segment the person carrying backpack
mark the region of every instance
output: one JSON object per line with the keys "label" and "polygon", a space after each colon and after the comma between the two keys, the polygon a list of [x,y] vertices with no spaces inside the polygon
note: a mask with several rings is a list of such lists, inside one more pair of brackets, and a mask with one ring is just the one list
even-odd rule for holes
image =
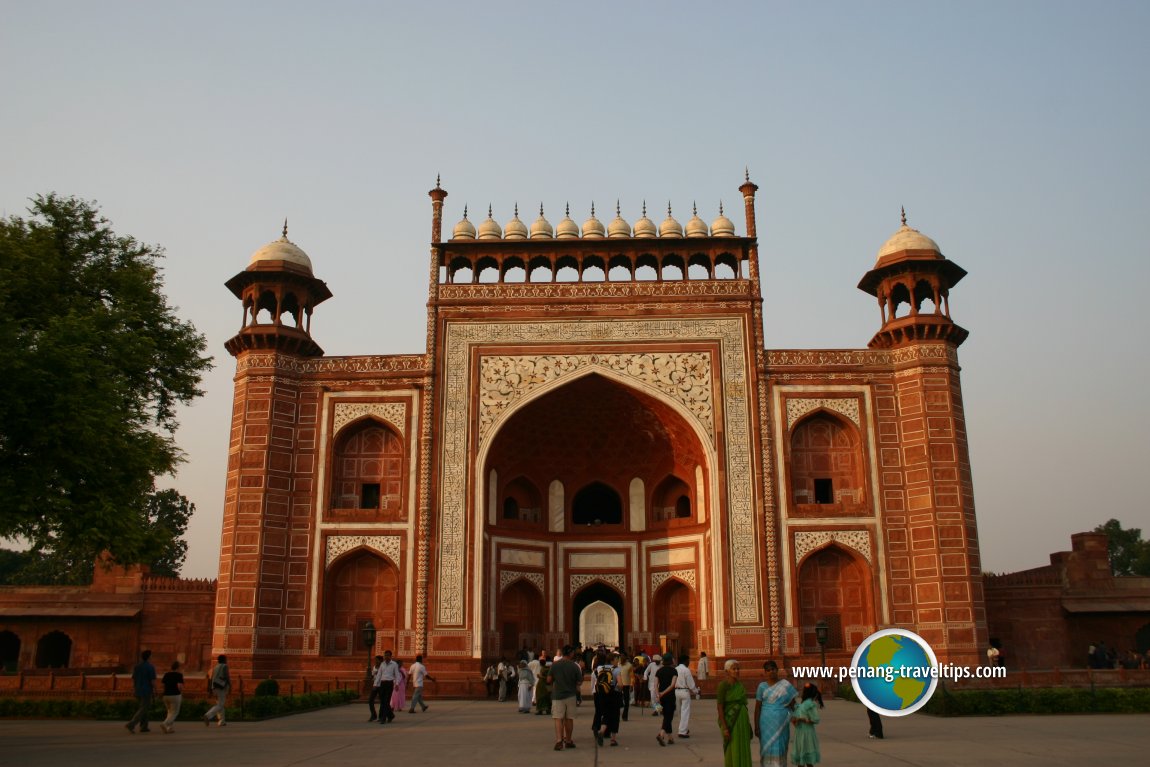
{"label": "person carrying backpack", "polygon": [[604,650],[595,656],[592,677],[593,683],[595,715],[593,719],[592,728],[597,745],[602,747],[606,738],[610,738],[610,746],[618,746],[616,738],[619,727],[619,719],[622,702],[616,682],[613,663]]}

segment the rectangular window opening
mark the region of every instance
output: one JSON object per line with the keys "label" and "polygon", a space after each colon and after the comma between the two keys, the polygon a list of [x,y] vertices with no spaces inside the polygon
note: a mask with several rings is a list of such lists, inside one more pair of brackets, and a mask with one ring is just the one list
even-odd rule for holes
{"label": "rectangular window opening", "polygon": [[361,486],[360,509],[375,509],[379,508],[381,495],[381,487],[380,483],[363,483]]}
{"label": "rectangular window opening", "polygon": [[834,503],[833,481],[829,478],[814,478],[814,487],[815,503],[820,504],[829,504]]}

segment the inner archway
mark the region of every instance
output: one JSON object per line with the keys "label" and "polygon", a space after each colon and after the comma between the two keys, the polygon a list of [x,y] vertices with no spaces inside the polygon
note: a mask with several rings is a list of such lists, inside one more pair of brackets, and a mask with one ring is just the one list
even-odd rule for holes
{"label": "inner archway", "polygon": [[500,648],[505,657],[511,657],[522,647],[537,649],[541,646],[543,622],[543,600],[540,592],[522,578],[513,583],[501,594],[497,614],[497,623],[501,633]]}
{"label": "inner archway", "polygon": [[[600,643],[609,646],[622,646],[625,634],[624,615],[624,602],[620,593],[601,581],[595,581],[578,592],[572,599],[572,624],[575,635],[574,640],[582,643],[585,647]],[[596,633],[594,638],[583,634],[585,627]],[[612,611],[616,617],[613,622],[605,615],[605,611]]]}

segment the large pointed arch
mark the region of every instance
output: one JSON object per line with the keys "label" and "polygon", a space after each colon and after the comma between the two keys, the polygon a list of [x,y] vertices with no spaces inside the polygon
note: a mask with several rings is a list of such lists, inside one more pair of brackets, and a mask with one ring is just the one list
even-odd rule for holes
{"label": "large pointed arch", "polygon": [[359,652],[359,633],[365,622],[370,620],[376,629],[376,647],[394,648],[398,640],[403,614],[401,576],[397,565],[366,546],[359,546],[335,559],[324,575],[323,601],[320,607],[323,629],[322,654],[335,656],[354,655]]}
{"label": "large pointed arch", "polygon": [[612,642],[605,641],[604,644],[616,644],[622,646],[627,630],[625,618],[625,604],[623,595],[613,587],[600,579],[595,579],[585,585],[572,595],[571,602],[571,611],[572,641],[582,641],[578,633],[583,627],[584,612],[593,605],[604,604],[611,608],[617,615],[619,637]]}
{"label": "large pointed arch", "polygon": [[877,617],[873,568],[864,556],[859,552],[836,541],[831,541],[810,552],[797,563],[797,577],[794,585],[800,635],[800,649],[805,652],[818,652],[819,648],[815,636],[815,627],[819,620],[827,620],[829,635],[825,650],[851,652],[877,628]]}

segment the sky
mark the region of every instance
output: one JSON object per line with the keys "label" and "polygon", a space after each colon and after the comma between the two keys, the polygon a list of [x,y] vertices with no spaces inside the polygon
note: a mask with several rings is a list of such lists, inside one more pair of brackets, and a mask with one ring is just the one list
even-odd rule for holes
{"label": "sky", "polygon": [[1150,400],[1142,389],[1150,372],[1150,327],[1135,289],[1150,280],[1150,3],[1035,0],[928,2],[650,2],[514,3],[46,1],[0,0],[0,215],[24,215],[31,197],[48,191],[97,201],[117,232],[161,247],[168,300],[207,337],[216,368],[204,379],[205,396],[183,411],[177,439],[188,460],[168,483],[195,502],[184,576],[216,577],[234,365],[222,344],[240,328],[241,308],[223,283],[246,266],[251,252],[279,237],[283,219],[335,296],[316,310],[312,334],[329,355],[423,353],[431,189],[441,173],[448,231],[467,203],[477,220],[490,204],[502,225],[516,202],[529,223],[541,202],[554,224],[568,202],[580,222],[594,203],[605,221],[618,198],[625,219],[662,218],[667,202],[684,222],[694,202],[709,222],[721,201],[736,214],[744,168],[759,186],[757,205],[766,342],[769,349],[863,348],[879,326],[879,308],[855,286],[899,223],[899,210],[969,274],[951,293],[951,316],[971,333],[959,351],[983,568],[997,573],[1047,564],[1049,552],[1069,549],[1069,536],[1112,519],[1150,531],[1150,497],[1143,475],[1150,457]]}

